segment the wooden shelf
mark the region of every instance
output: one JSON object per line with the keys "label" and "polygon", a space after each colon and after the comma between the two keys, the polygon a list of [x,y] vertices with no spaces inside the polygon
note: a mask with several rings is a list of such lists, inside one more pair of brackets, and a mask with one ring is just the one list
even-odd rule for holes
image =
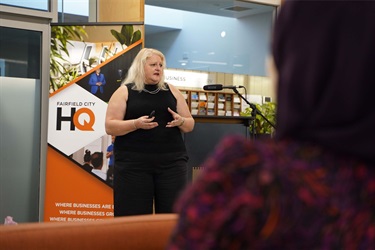
{"label": "wooden shelf", "polygon": [[185,98],[191,112],[193,116],[209,116],[232,117],[236,117],[240,116],[242,104],[242,99],[234,93],[224,92],[210,91],[206,91],[191,89],[179,89]]}

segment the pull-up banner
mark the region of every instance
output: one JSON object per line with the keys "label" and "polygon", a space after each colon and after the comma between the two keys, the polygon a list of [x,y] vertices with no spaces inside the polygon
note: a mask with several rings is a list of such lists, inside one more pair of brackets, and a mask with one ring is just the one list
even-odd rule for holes
{"label": "pull-up banner", "polygon": [[[68,55],[60,52],[61,58],[57,57],[51,64],[61,65],[59,70],[51,71],[48,130],[48,141],[44,213],[44,221],[83,221],[104,219],[113,217],[113,192],[109,169],[109,160],[106,156],[107,152],[111,150],[112,137],[106,134],[104,125],[107,103],[114,91],[119,87],[136,55],[142,47],[142,40],[140,34],[142,26],[127,25],[119,26],[74,26],[83,32],[84,41],[69,40],[67,47]],[[120,32],[126,28],[128,35],[130,29],[139,39],[131,44],[122,44],[123,40],[117,40],[114,30]],[[91,154],[99,154],[103,159],[103,165],[96,169],[92,167],[89,159]],[[72,29],[73,26],[61,26],[60,28]]]}

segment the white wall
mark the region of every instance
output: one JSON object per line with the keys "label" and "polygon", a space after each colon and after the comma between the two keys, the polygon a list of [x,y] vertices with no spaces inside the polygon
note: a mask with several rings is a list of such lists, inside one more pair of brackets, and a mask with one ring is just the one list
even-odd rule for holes
{"label": "white wall", "polygon": [[[145,31],[146,35],[145,42],[145,47],[152,47],[161,50],[166,56],[168,68],[179,68],[183,69],[240,74],[266,76],[265,62],[269,52],[270,36],[273,14],[272,12],[260,14],[245,18],[238,19],[163,8],[145,5]],[[147,28],[148,24],[159,25],[162,27],[168,27],[162,32],[149,34]],[[225,37],[220,36],[224,30]],[[166,23],[171,23],[167,26],[162,26]],[[184,61],[187,65],[181,65]]]}

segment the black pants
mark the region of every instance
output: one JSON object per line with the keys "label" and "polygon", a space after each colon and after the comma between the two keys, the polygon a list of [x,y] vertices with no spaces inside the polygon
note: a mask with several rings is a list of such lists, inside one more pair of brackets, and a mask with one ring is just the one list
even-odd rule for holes
{"label": "black pants", "polygon": [[149,214],[153,214],[153,206],[155,206],[155,213],[172,213],[174,203],[178,196],[185,186],[187,182],[187,163],[188,157],[186,153],[150,154],[122,152],[117,151],[115,155],[114,182],[114,216]]}

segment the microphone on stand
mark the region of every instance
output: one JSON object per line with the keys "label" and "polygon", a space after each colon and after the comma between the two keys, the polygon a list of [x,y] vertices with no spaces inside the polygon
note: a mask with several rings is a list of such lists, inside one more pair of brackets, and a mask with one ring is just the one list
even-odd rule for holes
{"label": "microphone on stand", "polygon": [[224,86],[221,84],[209,84],[211,85],[207,85],[203,86],[204,91],[205,90],[216,91],[226,89],[231,89],[244,88],[244,86]]}

